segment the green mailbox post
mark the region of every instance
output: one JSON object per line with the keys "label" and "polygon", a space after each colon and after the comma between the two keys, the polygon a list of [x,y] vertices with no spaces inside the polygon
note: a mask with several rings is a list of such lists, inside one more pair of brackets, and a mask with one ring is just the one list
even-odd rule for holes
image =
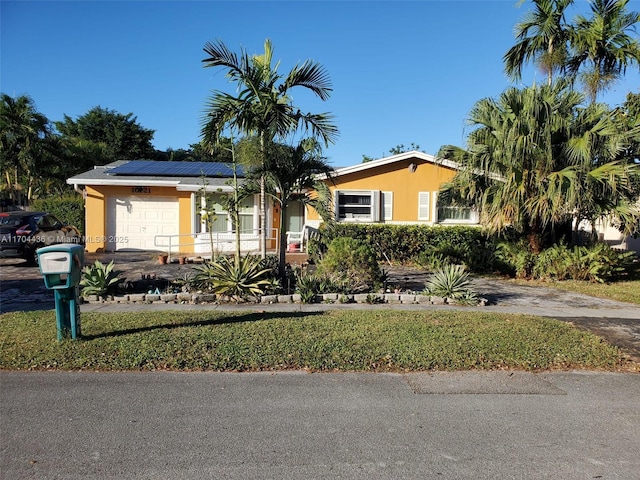
{"label": "green mailbox post", "polygon": [[44,279],[45,287],[54,290],[58,340],[68,337],[75,339],[81,335],[81,328],[78,295],[78,287],[81,277],[82,269],[84,262],[84,249],[82,245],[66,243],[43,247],[37,250],[39,267]]}

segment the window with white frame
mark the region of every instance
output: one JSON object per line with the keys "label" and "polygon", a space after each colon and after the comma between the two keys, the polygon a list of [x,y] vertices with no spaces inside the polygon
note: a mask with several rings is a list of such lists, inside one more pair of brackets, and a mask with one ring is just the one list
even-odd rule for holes
{"label": "window with white frame", "polygon": [[249,197],[240,201],[239,210],[239,227],[241,233],[254,233],[254,197]]}
{"label": "window with white frame", "polygon": [[392,219],[393,205],[393,192],[382,192],[378,190],[336,190],[334,193],[334,199],[336,220],[342,222],[372,222],[387,221]]}
{"label": "window with white frame", "polygon": [[438,222],[465,223],[473,223],[477,221],[476,211],[472,207],[452,206],[438,206]]}
{"label": "window with white frame", "polygon": [[[212,232],[222,233],[235,231],[235,226],[233,220],[226,207],[227,203],[226,198],[228,194],[222,193],[207,193],[206,196],[199,193],[195,195],[195,209],[196,214],[195,225],[195,233],[208,233],[210,224]],[[239,215],[240,227],[241,233],[252,233],[254,229],[254,213],[255,209],[253,196],[240,201]],[[213,218],[207,219],[207,212],[211,214]]]}

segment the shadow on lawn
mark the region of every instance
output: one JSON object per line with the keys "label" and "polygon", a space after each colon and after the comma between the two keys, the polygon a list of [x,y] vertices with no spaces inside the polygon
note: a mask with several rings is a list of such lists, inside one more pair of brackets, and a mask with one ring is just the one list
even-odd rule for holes
{"label": "shadow on lawn", "polygon": [[275,318],[292,319],[292,320],[315,315],[321,315],[326,312],[318,311],[316,312],[260,312],[248,313],[238,316],[222,317],[189,321],[182,323],[169,323],[107,332],[91,335],[82,335],[82,339],[87,341],[103,338],[116,337],[139,333],[165,329],[169,330],[179,328],[242,323],[270,320]]}

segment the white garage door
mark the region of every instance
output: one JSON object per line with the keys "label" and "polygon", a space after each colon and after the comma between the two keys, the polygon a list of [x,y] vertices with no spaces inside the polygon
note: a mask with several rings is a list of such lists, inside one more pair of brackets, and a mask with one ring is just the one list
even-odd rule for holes
{"label": "white garage door", "polygon": [[[125,197],[108,197],[107,226],[107,250],[112,251],[130,249],[152,250],[167,249],[155,246],[155,235],[177,235],[179,231],[179,206],[177,198],[167,197],[149,197],[127,196]],[[159,244],[168,244],[168,238],[159,239]],[[177,243],[177,238],[172,241]]]}

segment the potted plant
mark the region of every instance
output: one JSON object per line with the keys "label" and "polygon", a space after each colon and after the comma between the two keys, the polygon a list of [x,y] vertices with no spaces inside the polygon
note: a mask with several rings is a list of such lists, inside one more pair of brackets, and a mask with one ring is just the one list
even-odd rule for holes
{"label": "potted plant", "polygon": [[166,252],[160,252],[162,253],[158,254],[158,263],[162,265],[167,264],[168,258],[168,253]]}

